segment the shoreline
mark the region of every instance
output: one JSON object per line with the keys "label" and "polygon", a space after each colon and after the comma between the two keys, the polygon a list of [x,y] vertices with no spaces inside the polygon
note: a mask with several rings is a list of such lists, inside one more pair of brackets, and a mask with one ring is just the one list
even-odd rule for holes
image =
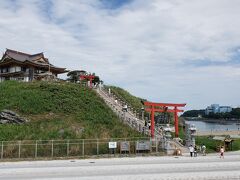
{"label": "shoreline", "polygon": [[224,119],[210,119],[202,118],[198,118],[192,117],[194,118],[188,117],[182,117],[184,121],[201,121],[205,122],[218,123],[226,123],[228,122],[240,124],[240,119],[226,119],[228,120]]}

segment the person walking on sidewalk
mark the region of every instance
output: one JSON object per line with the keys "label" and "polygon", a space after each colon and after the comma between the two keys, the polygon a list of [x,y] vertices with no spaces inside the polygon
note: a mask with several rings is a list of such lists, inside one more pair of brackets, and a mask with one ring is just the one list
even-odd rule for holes
{"label": "person walking on sidewalk", "polygon": [[197,157],[197,146],[195,144],[194,151],[194,157]]}
{"label": "person walking on sidewalk", "polygon": [[224,148],[225,147],[221,146],[220,151],[220,158],[223,158],[224,160]]}
{"label": "person walking on sidewalk", "polygon": [[202,155],[205,156],[206,156],[206,146],[203,144],[201,148],[202,152]]}
{"label": "person walking on sidewalk", "polygon": [[193,156],[194,148],[191,144],[189,148],[190,154],[191,158]]}

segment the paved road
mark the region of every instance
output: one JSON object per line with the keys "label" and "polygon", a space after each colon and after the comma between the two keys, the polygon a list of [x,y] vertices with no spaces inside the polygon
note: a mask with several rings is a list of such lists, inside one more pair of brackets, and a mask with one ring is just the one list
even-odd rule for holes
{"label": "paved road", "polygon": [[98,159],[76,160],[41,161],[25,162],[0,162],[0,179],[52,179],[50,180],[59,179],[63,179],[70,180],[74,179],[93,180],[123,180],[127,179],[134,180],[143,180],[164,179],[171,180],[175,179],[180,180],[190,180],[222,179],[223,180],[230,179],[240,180],[240,154],[227,154],[224,159],[220,159],[216,154],[214,155],[203,156],[194,158],[186,156],[175,158],[177,157],[146,157],[128,158]]}

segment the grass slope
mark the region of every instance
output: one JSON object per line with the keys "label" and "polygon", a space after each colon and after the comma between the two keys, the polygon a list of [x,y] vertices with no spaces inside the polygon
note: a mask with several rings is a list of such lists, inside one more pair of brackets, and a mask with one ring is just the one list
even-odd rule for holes
{"label": "grass slope", "polygon": [[146,101],[146,100],[140,98],[132,95],[130,93],[123,89],[118,87],[112,86],[106,86],[106,88],[110,88],[112,93],[114,94],[120,99],[128,104],[133,108],[138,111],[141,110],[141,109],[143,105],[141,102],[141,100]]}
{"label": "grass slope", "polygon": [[23,125],[7,124],[0,125],[0,140],[47,139],[82,138],[93,138],[128,137],[140,136],[140,134],[121,123],[116,116],[104,102],[94,91],[78,85],[70,83],[53,83],[41,82],[27,83],[11,81],[6,81],[0,84],[0,110],[7,109],[13,110],[29,120],[29,122]]}
{"label": "grass slope", "polygon": [[[128,102],[126,103],[135,109],[133,110],[135,110],[141,114],[141,109],[143,106],[142,102],[146,101],[148,100],[144,99],[134,96],[125,90],[121,88],[113,86],[106,86],[106,88],[111,88],[112,93],[114,94],[120,99],[125,102]],[[169,113],[170,123],[173,124],[174,122],[174,117],[173,113]],[[150,113],[145,111],[144,116],[148,118],[150,117]],[[155,112],[155,116],[159,115],[164,113],[159,113]]]}

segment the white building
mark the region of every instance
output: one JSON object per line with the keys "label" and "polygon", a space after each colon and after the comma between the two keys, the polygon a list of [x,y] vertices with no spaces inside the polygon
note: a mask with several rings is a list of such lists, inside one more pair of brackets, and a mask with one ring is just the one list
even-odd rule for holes
{"label": "white building", "polygon": [[219,104],[213,104],[209,106],[205,109],[205,114],[208,115],[211,113],[215,114],[218,113],[225,113],[230,112],[232,111],[232,107],[228,106],[219,106]]}
{"label": "white building", "polygon": [[230,112],[232,111],[232,107],[228,106],[220,106],[219,111],[219,113],[223,113]]}

